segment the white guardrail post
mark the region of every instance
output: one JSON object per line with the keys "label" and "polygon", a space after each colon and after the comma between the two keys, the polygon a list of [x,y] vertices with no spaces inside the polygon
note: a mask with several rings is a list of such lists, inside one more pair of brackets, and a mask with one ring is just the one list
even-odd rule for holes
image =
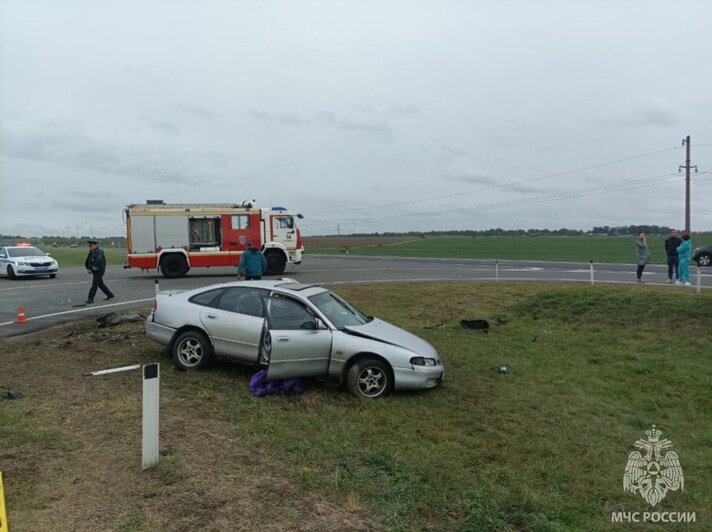
{"label": "white guardrail post", "polygon": [[159,406],[160,384],[160,363],[153,363],[142,366],[138,365],[133,365],[83,373],[82,375],[87,377],[114,374],[142,368],[143,384],[142,409],[142,469],[146,469],[157,465],[159,461]]}
{"label": "white guardrail post", "polygon": [[590,280],[592,287],[594,284],[594,264],[592,258],[590,261]]}

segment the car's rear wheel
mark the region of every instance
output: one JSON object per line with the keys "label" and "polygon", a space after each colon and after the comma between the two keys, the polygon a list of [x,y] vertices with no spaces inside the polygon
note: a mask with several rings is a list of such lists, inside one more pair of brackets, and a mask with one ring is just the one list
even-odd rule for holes
{"label": "car's rear wheel", "polygon": [[349,370],[347,374],[346,385],[350,393],[356,396],[366,398],[373,399],[386,397],[391,391],[393,387],[392,374],[389,366],[381,360],[374,358],[368,358],[356,362]]}
{"label": "car's rear wheel", "polygon": [[9,278],[9,279],[14,280],[18,277],[16,275],[14,271],[14,270],[11,265],[8,265],[7,268],[7,274]]}
{"label": "car's rear wheel", "polygon": [[185,259],[182,255],[174,254],[170,254],[163,259],[161,263],[161,271],[164,277],[169,278],[178,278],[184,276],[188,270],[188,265]]}
{"label": "car's rear wheel", "polygon": [[699,266],[710,266],[712,263],[712,255],[705,253],[698,255],[697,262]]}
{"label": "car's rear wheel", "polygon": [[194,330],[189,330],[179,335],[173,343],[172,353],[174,362],[178,368],[185,371],[199,369],[204,369],[210,365],[213,356],[212,347],[207,337],[201,332]]}

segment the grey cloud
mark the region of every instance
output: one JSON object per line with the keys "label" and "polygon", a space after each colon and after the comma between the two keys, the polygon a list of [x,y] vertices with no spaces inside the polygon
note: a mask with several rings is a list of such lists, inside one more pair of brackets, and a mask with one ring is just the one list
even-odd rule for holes
{"label": "grey cloud", "polygon": [[389,110],[392,115],[397,116],[404,116],[416,114],[420,112],[419,108],[415,105],[409,104],[404,105],[392,105]]}
{"label": "grey cloud", "polygon": [[184,104],[176,102],[170,105],[169,109],[180,113],[207,118],[211,118],[216,115],[207,109],[203,107],[195,105]]}
{"label": "grey cloud", "polygon": [[625,126],[643,126],[666,127],[681,123],[680,113],[672,103],[660,97],[648,97],[643,99],[637,104],[633,108],[628,114],[605,121],[614,125]]}
{"label": "grey cloud", "polygon": [[330,127],[342,131],[356,133],[363,133],[369,135],[373,135],[383,140],[392,139],[392,132],[390,127],[387,123],[367,122],[357,122],[338,116],[331,112],[327,111],[321,111],[315,114],[308,116],[304,116],[293,113],[270,113],[265,111],[253,110],[248,114],[256,119],[268,122],[291,126],[313,126]]}
{"label": "grey cloud", "polygon": [[220,155],[209,153],[187,154],[183,152],[177,153],[158,148],[150,143],[134,144],[105,143],[89,137],[82,129],[66,122],[64,126],[48,125],[40,130],[2,131],[2,135],[6,140],[0,147],[0,152],[10,158],[48,162],[66,167],[124,176],[148,181],[196,185],[208,183],[227,163]]}
{"label": "grey cloud", "polygon": [[475,173],[459,173],[457,174],[450,174],[443,176],[443,179],[448,182],[457,182],[469,184],[484,185],[494,185],[499,183],[497,179],[483,174]]}
{"label": "grey cloud", "polygon": [[173,135],[179,133],[180,131],[179,127],[173,123],[162,121],[154,121],[149,123],[150,127],[155,130],[164,133]]}

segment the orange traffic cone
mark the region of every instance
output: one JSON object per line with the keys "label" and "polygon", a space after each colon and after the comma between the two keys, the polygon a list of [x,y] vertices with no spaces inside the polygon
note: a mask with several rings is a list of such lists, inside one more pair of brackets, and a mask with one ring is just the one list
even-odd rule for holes
{"label": "orange traffic cone", "polygon": [[18,315],[14,323],[26,323],[30,320],[26,318],[24,307],[20,306],[18,310]]}

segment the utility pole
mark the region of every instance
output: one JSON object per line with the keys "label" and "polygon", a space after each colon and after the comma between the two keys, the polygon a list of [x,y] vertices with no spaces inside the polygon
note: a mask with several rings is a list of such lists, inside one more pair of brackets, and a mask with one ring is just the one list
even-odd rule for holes
{"label": "utility pole", "polygon": [[685,139],[682,140],[682,145],[686,147],[686,162],[684,166],[680,165],[679,168],[679,173],[683,167],[686,171],[685,203],[685,232],[689,234],[691,229],[690,218],[690,171],[693,167],[697,174],[697,165],[691,166],[690,145],[691,147],[689,134]]}

